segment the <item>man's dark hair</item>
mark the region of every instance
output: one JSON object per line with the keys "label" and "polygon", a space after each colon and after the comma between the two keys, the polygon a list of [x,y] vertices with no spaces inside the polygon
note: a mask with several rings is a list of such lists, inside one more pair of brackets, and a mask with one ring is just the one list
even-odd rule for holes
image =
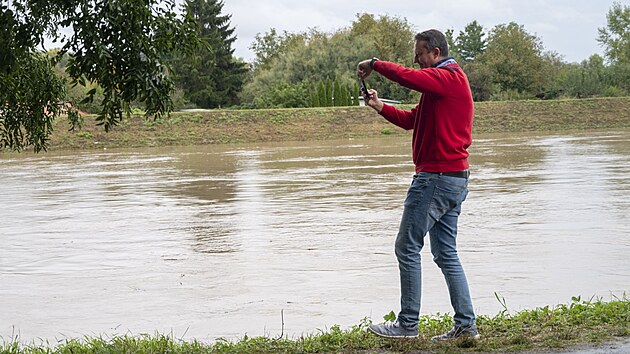
{"label": "man's dark hair", "polygon": [[435,29],[431,29],[426,31],[419,33],[415,35],[415,41],[423,41],[426,43],[425,47],[428,51],[432,51],[435,47],[440,49],[440,55],[445,57],[448,56],[448,44],[445,35],[441,32]]}

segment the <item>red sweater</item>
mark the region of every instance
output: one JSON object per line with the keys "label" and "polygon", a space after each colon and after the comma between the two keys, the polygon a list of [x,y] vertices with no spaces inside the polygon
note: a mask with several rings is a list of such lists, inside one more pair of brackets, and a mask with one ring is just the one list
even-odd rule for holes
{"label": "red sweater", "polygon": [[416,172],[454,172],[469,168],[467,148],[472,144],[472,128],[474,112],[472,96],[467,76],[457,64],[450,64],[440,68],[412,69],[393,63],[384,61],[375,61],[373,65],[374,70],[405,87],[422,93],[419,104],[409,112],[385,104],[380,114],[390,122],[406,130],[413,129],[412,147],[413,151],[413,161],[416,167]]}

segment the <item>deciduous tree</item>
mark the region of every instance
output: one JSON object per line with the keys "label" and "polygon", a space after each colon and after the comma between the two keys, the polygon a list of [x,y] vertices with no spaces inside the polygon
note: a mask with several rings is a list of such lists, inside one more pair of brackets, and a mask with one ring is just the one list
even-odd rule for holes
{"label": "deciduous tree", "polygon": [[630,63],[630,6],[623,5],[616,1],[607,14],[607,23],[606,27],[598,28],[598,35],[597,40],[604,48],[607,59],[612,63]]}
{"label": "deciduous tree", "polygon": [[[163,61],[164,56],[177,50],[189,52],[197,45],[193,18],[176,13],[174,0],[163,1],[149,0],[141,2],[117,0],[104,1],[88,0],[64,0],[54,1],[32,0],[14,0],[9,5],[4,2],[0,5],[0,147],[20,149],[27,145],[32,145],[35,151],[46,149],[48,137],[52,131],[52,121],[62,113],[59,104],[65,105],[67,96],[61,80],[52,72],[54,61],[41,54],[40,48],[46,35],[64,44],[58,56],[69,55],[66,71],[74,83],[94,83],[103,88],[102,109],[96,120],[108,130],[121,120],[124,112],[130,113],[130,103],[137,100],[145,103],[147,116],[156,118],[168,113],[172,106],[169,95],[174,87]],[[70,115],[72,129],[81,123],[76,112]],[[64,27],[71,28],[72,34],[63,36],[59,30]],[[89,91],[85,101],[93,101],[96,89]]]}
{"label": "deciduous tree", "polygon": [[528,33],[522,25],[512,22],[508,24],[501,24],[494,27],[490,33],[486,50],[479,57],[479,64],[486,67],[482,69],[485,75],[490,75],[495,91],[509,95],[505,98],[517,98],[523,95],[532,97],[541,91],[549,78],[544,76],[544,71],[540,69],[545,65],[543,58],[543,46],[541,40],[537,37]]}
{"label": "deciduous tree", "polygon": [[[337,77],[341,88],[353,86],[357,80],[356,71],[356,64],[361,60],[375,56],[409,66],[412,64],[413,50],[413,33],[407,19],[388,16],[376,16],[369,14],[359,14],[350,28],[343,28],[333,33],[326,33],[313,29],[300,33],[278,33],[273,29],[263,35],[259,34],[251,47],[256,55],[254,75],[252,80],[246,84],[241,95],[242,102],[254,101],[256,97],[260,97],[267,88],[279,82],[285,82],[295,85],[303,83],[314,87],[319,81]],[[411,96],[409,90],[378,75],[372,75],[368,80],[370,87],[377,88],[381,97],[406,101]],[[326,100],[320,99],[319,103],[323,106],[329,105],[333,95],[332,89],[330,95],[326,95]],[[335,97],[335,105],[339,104],[339,99]],[[417,100],[417,95],[413,94],[413,101]],[[329,90],[331,85],[325,85]]]}

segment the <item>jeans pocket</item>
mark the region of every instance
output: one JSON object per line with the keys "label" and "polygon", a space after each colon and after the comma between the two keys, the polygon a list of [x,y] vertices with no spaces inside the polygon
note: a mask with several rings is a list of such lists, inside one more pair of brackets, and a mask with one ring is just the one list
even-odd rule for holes
{"label": "jeans pocket", "polygon": [[435,190],[431,203],[430,212],[431,216],[436,220],[438,220],[446,213],[452,209],[459,207],[462,201],[466,198],[467,192],[467,183],[465,180],[461,181],[450,181],[441,179],[436,183]]}
{"label": "jeans pocket", "polygon": [[431,183],[431,180],[425,177],[419,175],[415,175],[411,184],[408,190],[404,205],[407,207],[415,206],[421,202],[429,192],[429,187]]}

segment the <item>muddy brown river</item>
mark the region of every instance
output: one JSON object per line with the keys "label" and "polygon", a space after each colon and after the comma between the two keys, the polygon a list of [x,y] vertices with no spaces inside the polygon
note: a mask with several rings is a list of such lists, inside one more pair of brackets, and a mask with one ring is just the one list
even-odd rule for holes
{"label": "muddy brown river", "polygon": [[[209,341],[221,337],[301,335],[338,324],[346,328],[368,316],[379,322],[391,310],[398,311],[398,272],[393,246],[406,190],[413,176],[409,137],[385,137],[381,139],[273,144],[183,147],[85,152],[0,154],[0,339],[49,340],[90,335],[173,333],[177,337]],[[630,130],[615,131],[477,135],[472,149],[470,190],[460,221],[458,244],[477,314],[495,314],[503,308],[494,295],[503,296],[510,311],[569,302],[572,296],[600,296],[607,300],[630,291]],[[451,311],[443,277],[433,262],[428,245],[423,251],[423,314]]]}

